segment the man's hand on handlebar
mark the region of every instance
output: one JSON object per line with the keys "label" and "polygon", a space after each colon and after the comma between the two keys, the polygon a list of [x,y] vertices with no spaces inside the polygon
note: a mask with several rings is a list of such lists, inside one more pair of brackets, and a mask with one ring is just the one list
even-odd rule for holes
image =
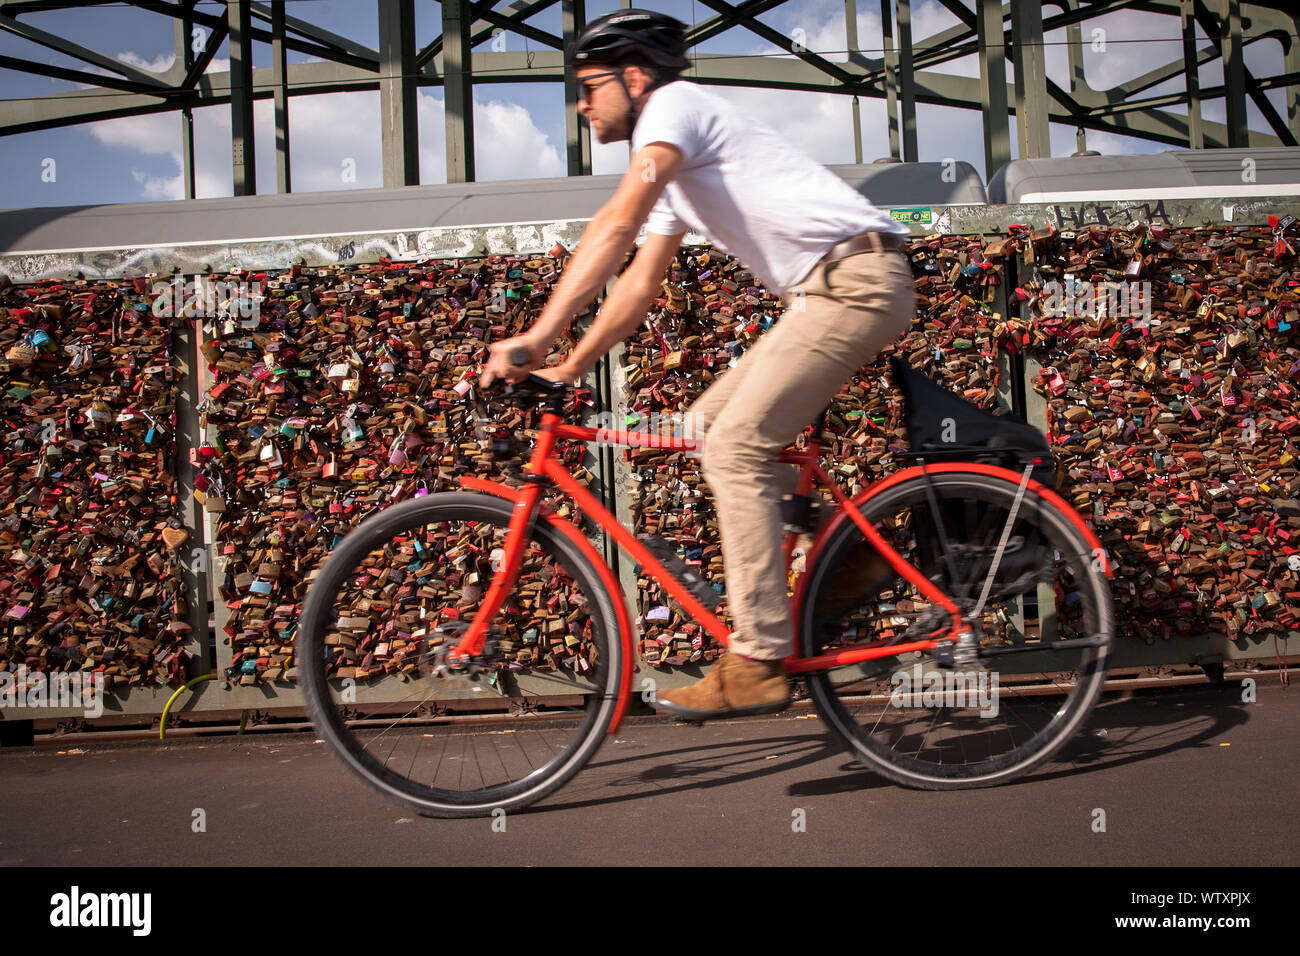
{"label": "man's hand on handlebar", "polygon": [[489,358],[480,376],[480,386],[486,388],[497,378],[513,385],[525,381],[531,372],[540,378],[553,382],[559,382],[570,385],[584,373],[586,369],[575,369],[569,360],[551,368],[540,368],[541,362],[545,356],[545,349],[536,345],[529,336],[519,336],[491,345]]}
{"label": "man's hand on handlebar", "polygon": [[487,388],[497,379],[502,379],[510,384],[517,384],[526,379],[529,373],[540,366],[545,357],[545,349],[525,335],[513,337],[491,345],[488,361],[484,366],[480,376],[480,387]]}

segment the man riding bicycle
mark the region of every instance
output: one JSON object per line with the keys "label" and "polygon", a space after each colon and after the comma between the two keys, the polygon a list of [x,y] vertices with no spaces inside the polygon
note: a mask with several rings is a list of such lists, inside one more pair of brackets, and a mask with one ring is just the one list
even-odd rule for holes
{"label": "man riding bicycle", "polygon": [[[631,162],[613,197],[596,213],[536,324],[524,334],[493,345],[480,382],[522,381],[531,370],[552,381],[574,381],[642,322],[689,228],[738,258],[768,289],[780,294],[787,312],[734,367],[719,376],[687,411],[688,433],[702,438],[702,472],[714,496],[724,557],[727,601],[733,622],[730,650],[696,685],[656,695],[655,707],[696,721],[779,711],[790,705],[790,687],[781,663],[793,644],[782,541],[780,498],[792,491],[796,471],[777,457],[831,400],[845,382],[909,327],[914,309],[913,279],[901,242],[907,231],[824,167],[794,148],[767,125],[703,87],[677,77],[690,65],[684,54],[685,24],[661,13],[629,8],[594,20],[578,37],[571,60],[579,84],[579,108],[602,143],[631,139]],[[558,367],[539,369],[553,342],[614,276],[644,223],[647,236],[585,336]],[[512,365],[509,356],[522,347],[531,359],[523,366]]]}

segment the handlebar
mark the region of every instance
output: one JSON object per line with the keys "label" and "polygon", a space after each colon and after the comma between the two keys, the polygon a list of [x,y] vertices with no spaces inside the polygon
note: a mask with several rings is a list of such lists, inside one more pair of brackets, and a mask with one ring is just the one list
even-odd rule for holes
{"label": "handlebar", "polygon": [[[529,399],[547,399],[559,410],[557,403],[564,404],[571,396],[573,386],[562,381],[555,381],[530,373],[523,381],[511,384],[499,379],[488,387],[489,392],[494,391],[505,397]],[[526,348],[516,347],[510,351],[507,357],[511,364],[518,367],[530,364],[531,356]]]}

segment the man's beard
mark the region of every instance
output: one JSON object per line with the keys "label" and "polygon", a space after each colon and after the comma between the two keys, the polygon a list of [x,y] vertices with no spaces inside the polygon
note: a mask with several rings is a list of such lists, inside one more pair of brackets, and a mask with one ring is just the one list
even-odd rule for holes
{"label": "man's beard", "polygon": [[599,128],[592,124],[593,130],[596,134],[597,140],[602,144],[625,141],[629,139],[628,123],[625,117],[620,117],[608,123],[603,123]]}

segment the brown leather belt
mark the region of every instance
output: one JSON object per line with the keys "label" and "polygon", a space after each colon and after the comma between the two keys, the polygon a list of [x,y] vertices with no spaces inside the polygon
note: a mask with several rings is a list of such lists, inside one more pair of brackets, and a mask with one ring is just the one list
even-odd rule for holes
{"label": "brown leather belt", "polygon": [[866,232],[842,241],[830,249],[821,261],[831,261],[844,258],[862,252],[904,252],[904,237],[890,233]]}

